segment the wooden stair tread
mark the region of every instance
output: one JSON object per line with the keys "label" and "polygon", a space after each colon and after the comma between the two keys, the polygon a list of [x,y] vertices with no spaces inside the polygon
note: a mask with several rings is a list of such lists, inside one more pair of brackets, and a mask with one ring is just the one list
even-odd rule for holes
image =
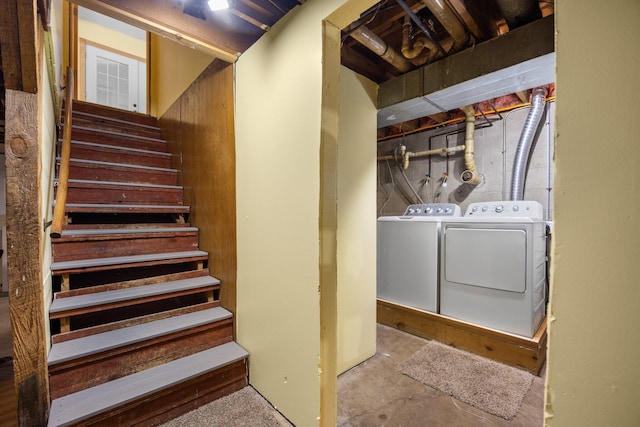
{"label": "wooden stair tread", "polygon": [[69,188],[76,187],[92,187],[94,186],[106,188],[138,187],[151,188],[179,190],[183,188],[181,186],[158,184],[123,182],[102,181],[88,180],[68,179]]}
{"label": "wooden stair tread", "polygon": [[[114,168],[127,169],[135,169],[153,171],[168,173],[178,173],[177,169],[166,168],[150,166],[122,163],[110,162],[94,160],[82,159],[74,158],[70,158],[70,163],[80,163],[100,167],[112,169]],[[58,163],[61,161],[60,158],[56,158]]]}
{"label": "wooden stair tread", "polygon": [[[128,152],[135,153],[152,155],[171,158],[172,154],[164,151],[156,151],[122,146],[103,144],[91,142],[79,141],[71,139],[71,144],[80,145],[98,149],[112,150],[120,152]],[[59,139],[58,142],[60,143],[63,141]]]}
{"label": "wooden stair tread", "polygon": [[[143,128],[154,131],[160,131],[161,129],[157,126],[153,126],[120,119],[110,117],[101,115],[93,114],[86,112],[74,110],[72,113],[73,114],[72,119],[78,116],[87,117],[85,118],[95,119],[117,123],[121,125],[131,126]],[[74,101],[75,104],[77,101]]]}
{"label": "wooden stair tread", "polygon": [[219,280],[210,276],[197,277],[161,283],[93,293],[54,299],[50,307],[49,313],[54,314],[61,313],[82,308],[112,304],[117,302],[128,301],[158,295],[173,293],[186,290],[210,287],[221,284]]}
{"label": "wooden stair tread", "polygon": [[72,113],[81,112],[95,114],[99,117],[102,118],[118,119],[130,122],[135,125],[141,124],[149,126],[158,126],[157,118],[148,114],[125,110],[117,108],[79,100],[73,100]]}
{"label": "wooden stair tread", "polygon": [[153,228],[157,229],[168,228],[193,228],[190,223],[186,222],[182,223],[176,222],[139,222],[137,223],[71,223],[66,225],[63,235],[65,230],[72,231],[77,230],[92,229],[96,230],[100,229],[104,230],[117,229],[128,230],[141,228],[143,229],[147,228],[148,229]]}
{"label": "wooden stair tread", "polygon": [[160,261],[164,260],[189,258],[206,259],[208,255],[206,251],[195,251],[174,252],[162,253],[155,253],[139,255],[122,256],[101,258],[93,258],[69,261],[55,262],[51,264],[51,269],[54,273],[58,271],[96,267],[133,264],[154,261]]}
{"label": "wooden stair tread", "polygon": [[82,236],[110,235],[115,234],[138,234],[161,233],[174,233],[197,232],[199,228],[195,227],[189,227],[185,226],[179,227],[163,227],[133,228],[97,228],[85,229],[81,228],[75,229],[64,229],[61,237]]}
{"label": "wooden stair tread", "polygon": [[163,139],[134,135],[129,134],[122,132],[110,131],[104,130],[88,127],[77,126],[73,126],[73,130],[94,133],[107,136],[120,137],[129,138],[133,140],[138,140],[154,142],[165,143],[167,142]]}
{"label": "wooden stair tread", "polygon": [[65,206],[65,212],[118,213],[126,212],[131,213],[187,213],[191,210],[189,206],[181,205],[161,205],[139,204],[115,204],[107,203],[103,204],[99,203],[67,203]]}
{"label": "wooden stair tread", "polygon": [[248,357],[248,353],[234,341],[188,356],[124,377],[84,390],[59,398],[52,401],[48,426],[59,426],[66,425],[86,419],[92,416],[135,400],[143,398],[157,391],[162,390],[208,372],[221,368]]}
{"label": "wooden stair tread", "polygon": [[209,324],[231,318],[233,314],[221,307],[216,307],[211,309],[193,312],[179,316],[167,318],[120,329],[109,331],[55,344],[51,348],[48,359],[49,366],[54,365],[92,355],[170,334],[182,331],[202,325]]}

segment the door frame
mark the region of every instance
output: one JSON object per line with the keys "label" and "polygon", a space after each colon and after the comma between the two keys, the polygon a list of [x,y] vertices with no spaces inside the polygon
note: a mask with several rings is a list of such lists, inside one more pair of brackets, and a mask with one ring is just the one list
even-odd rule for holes
{"label": "door frame", "polygon": [[[141,57],[124,52],[83,38],[78,38],[78,60],[77,79],[78,85],[76,99],[83,101],[86,101],[86,51],[87,45],[94,47],[122,56],[133,59],[145,64],[145,69],[148,70],[148,63],[146,59]],[[145,110],[139,113],[147,114],[149,106],[148,97],[148,71],[145,71],[145,84],[143,89],[145,90]]]}

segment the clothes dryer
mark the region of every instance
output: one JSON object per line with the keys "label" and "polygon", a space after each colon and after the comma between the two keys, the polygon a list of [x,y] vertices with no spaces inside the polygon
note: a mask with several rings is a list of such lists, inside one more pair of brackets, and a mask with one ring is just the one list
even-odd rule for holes
{"label": "clothes dryer", "polygon": [[546,273],[546,223],[543,219],[543,209],[540,203],[532,201],[502,201],[471,204],[463,217],[442,219],[441,246],[440,314],[475,324],[526,337],[534,337],[545,315]]}
{"label": "clothes dryer", "polygon": [[410,205],[402,216],[385,216],[378,218],[377,227],[377,297],[384,300],[431,312],[438,313],[438,301],[440,226],[443,218],[462,217],[459,205],[448,203],[420,204]]}

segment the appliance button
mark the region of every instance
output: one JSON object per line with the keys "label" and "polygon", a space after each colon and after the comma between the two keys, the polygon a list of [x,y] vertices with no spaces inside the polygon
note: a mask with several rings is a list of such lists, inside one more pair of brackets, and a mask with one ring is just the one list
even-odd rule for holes
{"label": "appliance button", "polygon": [[502,213],[503,211],[503,206],[501,205],[497,205],[495,208],[495,212],[498,213]]}

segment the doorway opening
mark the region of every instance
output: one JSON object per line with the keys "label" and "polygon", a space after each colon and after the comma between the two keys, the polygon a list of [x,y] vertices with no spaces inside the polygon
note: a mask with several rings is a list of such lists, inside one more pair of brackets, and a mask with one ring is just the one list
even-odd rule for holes
{"label": "doorway opening", "polygon": [[77,21],[78,37],[74,42],[78,45],[77,71],[78,85],[78,99],[89,102],[146,114],[148,110],[147,93],[148,35],[146,31],[83,7],[78,7]]}

